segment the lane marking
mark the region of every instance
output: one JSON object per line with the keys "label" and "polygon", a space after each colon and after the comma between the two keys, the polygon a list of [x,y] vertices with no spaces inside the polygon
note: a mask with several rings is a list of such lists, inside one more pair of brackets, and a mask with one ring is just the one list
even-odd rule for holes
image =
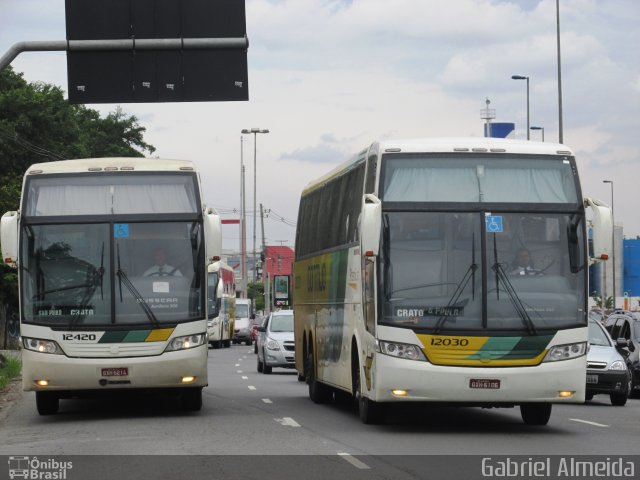
{"label": "lane marking", "polygon": [[249,385],[248,388],[250,390],[256,390],[256,387],[251,385]]}
{"label": "lane marking", "polygon": [[243,376],[241,377],[243,380],[247,380],[248,378],[248,376]]}
{"label": "lane marking", "polygon": [[243,370],[237,370],[237,373],[243,373]]}
{"label": "lane marking", "polygon": [[235,367],[239,367],[241,365],[239,364],[235,364]]}
{"label": "lane marking", "polygon": [[289,417],[285,417],[283,418],[275,418],[274,420],[284,426],[298,427],[302,426],[296,422],[293,418]]}
{"label": "lane marking", "polygon": [[581,423],[583,423],[595,426],[604,428],[608,428],[610,426],[608,425],[602,424],[595,422],[580,419],[570,418],[569,419],[569,420]]}
{"label": "lane marking", "polygon": [[355,467],[359,469],[370,469],[370,467],[358,459],[354,457],[350,454],[345,452],[339,452],[336,454],[351,464]]}
{"label": "lane marking", "polygon": [[266,398],[263,398],[262,401],[266,404],[271,404],[273,403],[270,399]]}

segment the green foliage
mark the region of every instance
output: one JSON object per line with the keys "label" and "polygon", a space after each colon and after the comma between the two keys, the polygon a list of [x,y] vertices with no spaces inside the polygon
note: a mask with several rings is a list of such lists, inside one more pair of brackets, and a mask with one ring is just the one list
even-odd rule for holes
{"label": "green foliage", "polygon": [[613,307],[613,297],[611,296],[605,298],[604,302],[602,298],[598,293],[594,293],[592,296],[596,305],[601,308],[608,309],[612,309]]}
{"label": "green foliage", "polygon": [[264,283],[256,283],[255,294],[256,296],[254,297],[254,286],[253,281],[247,284],[248,296],[249,298],[255,298],[256,310],[259,311],[264,311],[265,307],[264,288]]}
{"label": "green foliage", "polygon": [[[18,210],[23,177],[26,170],[31,164],[65,159],[111,157],[143,157],[146,150],[151,155],[156,149],[144,141],[143,136],[146,129],[140,126],[136,117],[126,115],[119,107],[102,119],[99,112],[81,105],[70,105],[65,99],[61,88],[41,82],[28,83],[21,73],[16,73],[9,67],[0,72],[0,215],[7,211]],[[14,295],[16,275],[0,264],[0,303],[7,303]]]}
{"label": "green foliage", "polygon": [[11,356],[3,357],[5,356],[0,356],[0,389],[4,388],[9,384],[12,379],[20,375],[21,371],[21,362],[15,358]]}

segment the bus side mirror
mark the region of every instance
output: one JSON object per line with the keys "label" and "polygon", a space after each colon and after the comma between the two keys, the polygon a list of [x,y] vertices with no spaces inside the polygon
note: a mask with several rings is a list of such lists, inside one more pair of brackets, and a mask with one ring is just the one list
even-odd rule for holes
{"label": "bus side mirror", "polygon": [[17,267],[18,257],[18,248],[19,244],[18,237],[18,231],[19,215],[17,211],[10,211],[3,215],[0,221],[0,240],[2,248],[2,258],[3,262],[13,267]]}
{"label": "bus side mirror", "polygon": [[367,257],[374,257],[378,255],[379,250],[381,230],[382,210],[381,202],[374,194],[365,194],[363,212],[360,225],[360,234],[362,254]]}
{"label": "bus side mirror", "polygon": [[606,260],[611,256],[612,248],[613,223],[611,210],[607,204],[597,199],[585,198],[585,206],[591,207],[593,214],[592,226],[593,256],[593,260]]}
{"label": "bus side mirror", "polygon": [[204,219],[205,251],[206,259],[207,263],[218,261],[221,257],[222,236],[221,227],[221,220],[216,210],[212,208],[207,208],[204,213]]}

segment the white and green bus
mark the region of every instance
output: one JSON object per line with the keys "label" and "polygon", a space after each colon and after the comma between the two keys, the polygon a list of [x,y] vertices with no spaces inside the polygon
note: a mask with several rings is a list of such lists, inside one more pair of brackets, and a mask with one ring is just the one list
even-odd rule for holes
{"label": "white and green bus", "polygon": [[236,295],[235,276],[233,268],[221,260],[208,265],[208,341],[212,348],[218,348],[222,347],[229,348],[235,327],[236,305]]}
{"label": "white and green bus", "polygon": [[[485,138],[451,138],[377,142],[306,188],[302,193],[297,224],[294,290],[296,369],[309,385],[309,395],[316,404],[330,401],[334,393],[356,397],[361,418],[366,424],[378,421],[385,405],[409,402],[432,402],[489,407],[519,407],[525,424],[547,424],[553,403],[579,403],[585,400],[588,250],[585,206],[593,207],[594,257],[606,258],[611,247],[611,214],[606,204],[582,197],[574,155],[565,145]],[[521,269],[515,259],[526,250],[530,264]]]}
{"label": "white and green bus", "polygon": [[116,389],[170,390],[180,393],[183,409],[200,410],[202,402],[202,388],[207,385],[207,263],[219,259],[221,248],[220,218],[215,211],[203,207],[199,175],[191,162],[137,158],[103,158],[60,161],[32,165],[25,173],[20,212],[8,212],[2,218],[2,249],[5,262],[18,266],[24,391],[35,391],[39,414],[52,414],[58,411],[60,399]]}

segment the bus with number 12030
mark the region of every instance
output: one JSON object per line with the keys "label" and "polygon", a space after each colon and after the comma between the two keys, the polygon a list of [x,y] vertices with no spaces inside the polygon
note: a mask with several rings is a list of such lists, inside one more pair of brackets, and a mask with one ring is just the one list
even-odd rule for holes
{"label": "bus with number 12030", "polygon": [[[341,166],[310,184],[302,193],[297,224],[294,292],[296,369],[308,384],[310,398],[317,403],[330,402],[334,395],[353,395],[363,423],[379,422],[388,406],[430,402],[487,407],[519,407],[525,424],[545,425],[550,418],[552,403],[583,403],[585,396],[588,267],[593,258],[606,259],[611,248],[611,209],[597,200],[583,199],[573,151],[561,144],[485,138],[442,138],[375,142]],[[593,257],[588,255],[586,206],[593,210]]]}

